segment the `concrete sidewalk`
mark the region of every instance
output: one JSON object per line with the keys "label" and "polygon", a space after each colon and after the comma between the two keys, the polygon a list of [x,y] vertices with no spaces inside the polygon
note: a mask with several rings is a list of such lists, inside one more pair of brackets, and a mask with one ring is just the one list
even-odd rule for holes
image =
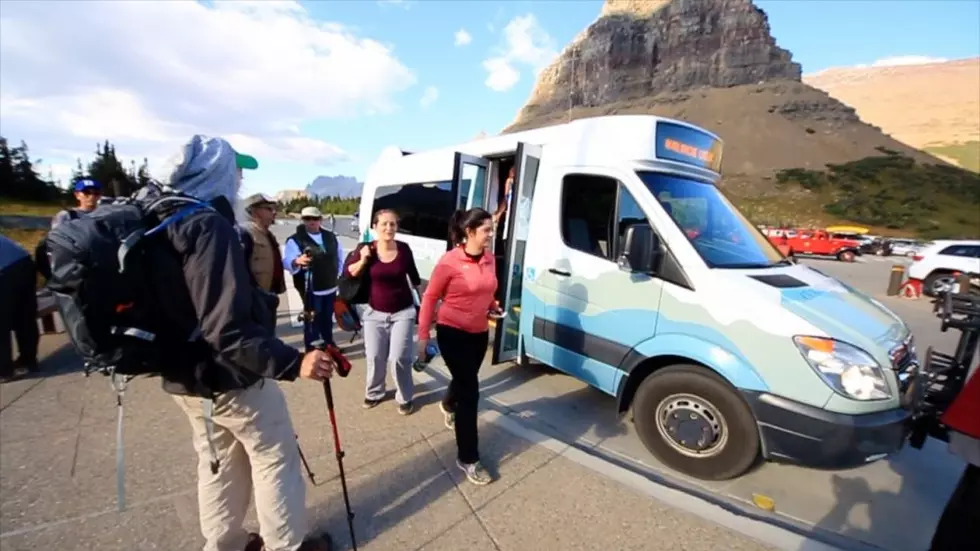
{"label": "concrete sidewalk", "polygon": [[[487,466],[501,478],[485,488],[468,484],[455,466],[455,442],[436,405],[445,384],[425,373],[417,377],[417,411],[409,417],[398,416],[393,399],[372,410],[362,410],[364,365],[357,345],[348,350],[356,366],[350,378],[333,382],[359,549],[525,550],[530,549],[615,549],[754,550],[774,548],[692,514],[669,507],[628,486],[601,475],[569,456],[570,448],[530,432],[515,431],[514,421],[488,410],[481,414],[481,449]],[[43,376],[0,385],[0,547],[6,551],[93,549],[105,550],[187,550],[200,548],[194,473],[196,463],[188,423],[174,402],[160,390],[158,380],[135,381],[125,396],[126,512],[116,512],[115,461],[115,399],[103,376],[83,377],[62,335],[42,337]],[[331,532],[340,548],[349,548],[345,513],[322,388],[312,382],[283,383],[301,444],[318,482],[308,486],[308,503],[316,525]],[[300,337],[283,318],[280,329],[297,345]]]}

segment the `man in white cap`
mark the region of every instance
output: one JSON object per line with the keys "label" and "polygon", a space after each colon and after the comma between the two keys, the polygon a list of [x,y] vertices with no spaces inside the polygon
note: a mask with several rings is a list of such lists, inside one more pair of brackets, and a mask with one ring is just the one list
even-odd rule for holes
{"label": "man in white cap", "polygon": [[258,192],[245,198],[242,204],[249,219],[241,224],[243,241],[246,253],[246,259],[255,284],[262,290],[279,296],[286,291],[284,272],[279,244],[269,228],[274,224],[277,210],[277,202]]}
{"label": "man in white cap", "polygon": [[[306,349],[309,350],[312,342],[321,339],[328,344],[333,344],[333,326],[334,310],[339,278],[342,272],[344,261],[344,252],[335,234],[321,227],[323,215],[317,207],[307,206],[301,210],[302,223],[298,225],[296,233],[286,240],[283,258],[283,267],[293,275],[295,286],[304,299],[304,308],[312,310],[314,314],[313,322],[306,324],[304,338]],[[312,286],[308,293],[304,283],[309,274]],[[308,294],[313,304],[305,304]]]}
{"label": "man in white cap", "polygon": [[[179,334],[200,333],[200,340],[189,343],[186,350],[175,350],[183,359],[162,375],[164,390],[172,395],[189,419],[198,460],[198,493],[200,525],[207,551],[329,551],[333,546],[328,534],[311,535],[302,466],[286,401],[278,382],[304,378],[321,381],[331,377],[335,364],[327,353],[315,349],[304,354],[275,337],[266,319],[276,313],[265,311],[259,291],[251,283],[234,224],[234,205],[244,169],[255,169],[255,159],[238,153],[223,139],[195,135],[173,161],[166,182],[180,191],[209,202],[212,208],[194,212],[171,224],[165,231],[180,261],[172,264],[174,273],[158,273],[158,281],[173,283],[159,292],[167,296],[165,316]],[[261,534],[249,534],[243,527],[253,493]]]}

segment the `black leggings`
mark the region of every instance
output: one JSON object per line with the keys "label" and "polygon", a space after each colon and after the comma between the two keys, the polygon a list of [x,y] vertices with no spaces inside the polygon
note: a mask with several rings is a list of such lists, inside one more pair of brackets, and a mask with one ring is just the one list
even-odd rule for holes
{"label": "black leggings", "polygon": [[479,392],[479,382],[478,373],[486,352],[489,340],[489,332],[472,333],[437,323],[437,342],[444,361],[452,376],[445,396],[442,402],[447,411],[455,413],[455,435],[458,451],[458,459],[461,463],[470,464],[479,461],[477,419]]}

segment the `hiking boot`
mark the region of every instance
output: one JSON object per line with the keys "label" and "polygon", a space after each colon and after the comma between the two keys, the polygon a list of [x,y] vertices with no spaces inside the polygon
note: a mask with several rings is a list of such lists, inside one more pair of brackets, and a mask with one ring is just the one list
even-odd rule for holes
{"label": "hiking boot", "polygon": [[413,403],[410,401],[403,404],[399,404],[398,410],[401,415],[407,415],[411,414],[414,410]]}
{"label": "hiking boot", "polygon": [[247,542],[244,551],[264,551],[264,541],[259,534],[255,533],[249,533]]}
{"label": "hiking boot", "polygon": [[304,543],[299,547],[297,551],[333,551],[334,547],[332,539],[329,534],[323,533],[316,536],[311,537],[304,541]]}
{"label": "hiking boot", "polygon": [[363,409],[371,409],[379,405],[382,401],[382,399],[371,399],[365,398],[363,405]]}
{"label": "hiking boot", "polygon": [[455,421],[455,413],[448,410],[444,404],[440,402],[440,409],[444,415],[444,424],[448,429],[453,430]]}
{"label": "hiking boot", "polygon": [[465,473],[468,480],[472,483],[478,485],[486,485],[492,482],[492,478],[483,466],[478,462],[470,464],[465,464],[457,460],[457,466]]}

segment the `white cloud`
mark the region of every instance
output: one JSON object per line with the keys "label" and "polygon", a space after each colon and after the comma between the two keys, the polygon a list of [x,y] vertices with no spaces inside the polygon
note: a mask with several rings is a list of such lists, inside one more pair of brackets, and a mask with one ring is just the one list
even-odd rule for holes
{"label": "white cloud", "polygon": [[506,91],[513,87],[520,79],[520,70],[518,66],[522,65],[530,67],[535,75],[557,56],[554,40],[538,23],[533,13],[513,18],[503,29],[503,42],[488,59],[484,60],[483,65],[488,74],[485,83],[490,88],[496,91]]}
{"label": "white cloud", "polygon": [[464,46],[470,44],[472,41],[472,36],[463,28],[454,33],[454,46]]}
{"label": "white cloud", "polygon": [[420,105],[424,108],[428,107],[438,99],[439,95],[439,90],[434,86],[428,86],[425,90],[420,100]]}
{"label": "white cloud", "polygon": [[[263,159],[330,164],[347,157],[341,148],[300,132],[303,122],[387,112],[395,108],[392,95],[415,84],[415,77],[383,43],[358,36],[339,24],[314,21],[296,1],[215,1],[211,7],[195,2],[6,2],[0,18],[0,119],[6,138],[27,141],[35,155],[57,162],[74,162],[68,153],[93,151],[95,143],[109,139],[124,158],[150,158],[151,168],[172,154],[193,132],[225,136],[234,145]],[[83,162],[93,154],[82,153]]]}

